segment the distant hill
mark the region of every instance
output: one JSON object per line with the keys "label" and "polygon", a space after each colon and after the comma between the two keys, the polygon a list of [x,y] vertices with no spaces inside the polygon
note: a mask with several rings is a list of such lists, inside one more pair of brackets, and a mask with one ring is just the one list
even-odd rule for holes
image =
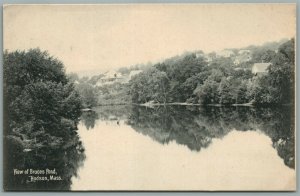
{"label": "distant hill", "polygon": [[252,45],[244,48],[240,48],[243,49],[254,50],[260,48],[260,49],[271,50],[275,50],[273,51],[277,50],[280,45],[288,41],[290,39],[285,38],[283,39],[282,39],[276,42],[267,42],[262,45],[258,46],[256,46]]}
{"label": "distant hill", "polygon": [[[209,62],[216,58],[224,57],[225,58],[231,58],[234,65],[237,66],[248,67],[254,63],[258,63],[260,56],[257,56],[257,54],[262,54],[268,50],[276,52],[279,46],[290,39],[285,38],[278,41],[271,42],[267,42],[261,45],[251,45],[246,47],[238,48],[228,48],[218,51],[211,52],[209,53],[205,53],[200,50],[190,51],[186,51],[179,55],[174,56],[166,58],[157,63],[163,63],[172,64],[180,60],[189,55],[194,54],[198,57],[201,56],[205,58]],[[115,70],[123,75],[128,75],[131,71],[136,70],[145,70],[153,66],[153,63],[150,62],[146,63],[142,63],[129,66],[121,67]],[[100,76],[111,70],[104,70],[100,68],[99,69],[87,70],[76,72],[80,78],[85,77],[91,78],[94,76]]]}

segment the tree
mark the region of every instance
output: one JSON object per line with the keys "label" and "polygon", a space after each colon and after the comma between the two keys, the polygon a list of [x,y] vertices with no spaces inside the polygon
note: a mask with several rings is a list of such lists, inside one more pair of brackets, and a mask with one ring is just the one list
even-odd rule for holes
{"label": "tree", "polygon": [[53,57],[49,56],[48,52],[43,52],[38,49],[31,49],[27,52],[23,51],[17,51],[9,53],[8,51],[5,51],[3,56],[4,64],[3,68],[4,78],[4,93],[7,97],[9,101],[17,97],[22,90],[25,85],[36,82],[50,81],[58,83],[66,84],[68,81],[64,71],[63,64],[59,61]]}
{"label": "tree", "polygon": [[249,98],[253,103],[258,104],[276,104],[293,103],[294,95],[294,76],[295,58],[294,39],[292,39],[280,45],[276,54],[274,51],[266,50],[260,53],[256,53],[256,56],[262,59],[264,58],[271,62],[271,64],[268,68],[268,73],[262,76],[254,77],[248,85],[247,89],[247,94]]}
{"label": "tree", "polygon": [[219,102],[218,91],[219,83],[213,80],[206,80],[203,85],[199,85],[194,91],[194,93],[197,97],[198,98],[198,102],[202,104],[210,104],[217,103]]}
{"label": "tree", "polygon": [[[293,39],[279,46],[279,43],[274,43],[266,44],[260,47],[252,46],[247,48],[252,51],[253,59],[246,62],[241,63],[237,69],[234,69],[233,58],[216,57],[213,53],[207,56],[214,58],[208,63],[201,55],[197,57],[196,53],[187,52],[182,55],[173,57],[154,65],[155,69],[148,69],[130,82],[132,99],[133,103],[144,103],[153,100],[160,102],[165,102],[161,100],[167,100],[167,102],[183,102],[209,104],[215,103],[227,104],[252,102],[258,104],[276,104],[289,103],[293,102],[294,94],[294,56],[294,39]],[[272,62],[268,69],[268,73],[262,76],[254,76],[250,68],[254,62],[262,62]],[[276,54],[274,48],[279,49]],[[235,50],[236,55],[238,50]]]}
{"label": "tree", "polygon": [[229,79],[224,77],[221,81],[217,90],[218,91],[219,103],[222,104],[230,104],[235,103],[235,91],[234,86],[230,83]]}
{"label": "tree", "polygon": [[237,87],[235,97],[235,103],[239,104],[248,103],[249,101],[248,97],[247,96],[247,85],[249,81],[250,80],[243,80],[237,85],[236,85]]}
{"label": "tree", "polygon": [[264,62],[271,62],[274,57],[276,56],[276,52],[272,50],[268,50],[264,52],[263,52],[261,56],[261,61]]}
{"label": "tree", "polygon": [[163,63],[156,64],[155,67],[159,70],[166,73],[169,80],[169,86],[170,88],[168,94],[170,101],[175,102],[185,102],[193,93],[193,91],[196,87],[198,82],[192,82],[192,80],[187,80],[192,77],[193,77],[202,71],[207,64],[203,57],[199,57],[197,58],[195,54],[191,53],[192,54],[187,54],[182,57],[176,57],[167,60]]}
{"label": "tree", "polygon": [[[81,102],[78,93],[74,90],[74,86],[68,80],[61,62],[53,57],[49,56],[48,52],[43,52],[38,49],[31,49],[27,51],[4,52],[4,111],[6,115],[5,131],[4,135],[14,138],[21,141],[29,141],[35,139],[36,143],[47,144],[57,141],[65,141],[70,135],[75,134],[75,132],[79,117],[81,114]],[[32,144],[32,149],[36,146]],[[37,142],[35,138],[39,138]],[[22,148],[29,147],[27,145]]]}
{"label": "tree", "polygon": [[249,89],[249,94],[254,102],[258,104],[274,104],[293,103],[294,95],[294,67],[295,63],[294,58],[294,39],[289,40],[291,41],[286,42],[279,46],[278,52],[271,61],[272,63],[268,68],[268,74],[261,77],[258,77],[254,79],[252,84]]}
{"label": "tree", "polygon": [[83,103],[83,107],[85,107],[89,108],[97,106],[98,101],[97,92],[96,94],[96,89],[91,85],[86,82],[82,82],[84,83],[79,83],[76,87],[76,89],[79,93],[81,97]]}
{"label": "tree", "polygon": [[277,89],[271,86],[270,85],[268,76],[261,76],[263,77],[259,77],[253,78],[253,79],[248,85],[247,90],[247,94],[250,100],[255,104],[271,104],[278,103],[278,98],[279,97],[275,96]]}
{"label": "tree", "polygon": [[168,102],[168,97],[169,81],[166,73],[162,72],[155,68],[151,68],[147,70],[138,75],[134,76],[130,82],[130,89],[129,93],[131,94],[133,103],[145,103],[149,101],[155,101],[160,103],[164,103]]}
{"label": "tree", "polygon": [[79,77],[78,74],[74,73],[69,73],[67,76],[69,81],[73,83],[77,81],[78,82],[79,81]]}
{"label": "tree", "polygon": [[3,68],[4,72],[4,76],[3,80],[4,88],[4,156],[6,160],[4,164],[4,188],[16,190],[31,187],[35,189],[46,189],[50,187],[59,187],[57,183],[48,183],[46,187],[42,182],[38,182],[29,184],[21,178],[17,178],[12,174],[13,168],[33,168],[46,169],[50,165],[53,167],[71,165],[66,163],[66,159],[57,160],[53,162],[42,157],[49,157],[55,152],[55,157],[69,157],[69,152],[73,152],[72,156],[73,162],[72,168],[57,168],[64,179],[58,184],[70,184],[71,175],[63,175],[67,172],[76,173],[78,166],[75,159],[84,157],[83,148],[78,145],[77,125],[81,114],[81,101],[79,95],[75,90],[73,85],[66,76],[62,62],[50,56],[47,52],[43,52],[38,49],[31,49],[27,51],[19,51],[11,52],[5,51]]}
{"label": "tree", "polygon": [[270,84],[273,88],[276,88],[276,93],[274,96],[278,97],[278,102],[283,103],[292,103],[294,98],[294,86],[295,81],[294,77],[295,61],[295,46],[294,39],[292,39],[287,42],[283,43],[278,49],[278,53],[272,61],[272,65],[268,68],[269,73],[269,77],[268,77]]}
{"label": "tree", "polygon": [[263,62],[269,62],[274,58],[276,54],[274,50],[270,50],[265,48],[259,48],[255,50],[254,49],[252,56],[252,61],[256,63]]}

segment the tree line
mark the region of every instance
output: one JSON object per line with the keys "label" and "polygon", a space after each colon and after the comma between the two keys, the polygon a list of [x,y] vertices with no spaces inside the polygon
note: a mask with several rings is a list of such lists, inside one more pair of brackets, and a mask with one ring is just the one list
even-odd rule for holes
{"label": "tree line", "polygon": [[[294,38],[283,43],[279,46],[277,51],[262,48],[253,50],[251,61],[242,63],[239,65],[234,65],[232,58],[218,57],[209,62],[202,56],[198,56],[193,52],[181,58],[175,57],[156,64],[150,68],[133,77],[130,83],[129,92],[133,103],[145,103],[151,101],[163,104],[165,103],[184,102],[198,104],[220,104],[224,105],[231,104],[243,104],[247,103],[256,104],[288,104],[293,103],[294,97],[294,71],[295,61]],[[255,62],[269,62],[272,64],[267,68],[267,73],[259,76],[254,75],[251,71],[251,65]]]}
{"label": "tree line", "polygon": [[[220,104],[224,105],[241,104],[287,104],[293,103],[294,97],[294,67],[295,63],[294,39],[284,41],[268,43],[261,46],[251,46],[241,49],[229,49],[234,52],[235,57],[220,57],[214,52],[207,54],[210,60],[207,59],[202,51],[186,52],[183,55],[170,58],[160,63],[126,67],[120,68],[118,72],[124,74],[129,74],[130,70],[138,69],[143,71],[131,79],[128,84],[119,83],[97,86],[97,82],[105,75],[103,74],[97,75],[90,78],[86,77],[79,78],[76,74],[69,74],[69,79],[74,82],[77,81],[75,87],[81,96],[83,102],[83,106],[90,108],[99,105],[130,104],[132,103],[141,104],[152,101],[161,104],[172,103],[211,104]],[[260,63],[262,62],[271,63],[266,73],[258,76],[252,73],[251,69],[254,63]],[[240,50],[244,50],[251,51],[251,59],[236,64],[234,61]]]}

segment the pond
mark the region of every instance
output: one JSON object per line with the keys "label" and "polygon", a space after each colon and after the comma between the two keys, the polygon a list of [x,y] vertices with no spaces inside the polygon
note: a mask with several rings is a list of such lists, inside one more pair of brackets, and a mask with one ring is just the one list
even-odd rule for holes
{"label": "pond", "polygon": [[76,173],[71,179],[70,186],[71,190],[294,190],[296,177],[295,170],[294,113],[290,107],[263,108],[245,107],[210,107],[188,106],[159,106],[151,108],[139,106],[100,106],[89,112],[84,112],[78,128],[79,137],[85,152],[85,157]]}

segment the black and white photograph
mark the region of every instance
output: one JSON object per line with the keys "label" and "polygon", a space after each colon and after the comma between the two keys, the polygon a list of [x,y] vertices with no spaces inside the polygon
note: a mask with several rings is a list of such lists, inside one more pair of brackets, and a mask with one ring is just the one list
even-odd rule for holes
{"label": "black and white photograph", "polygon": [[3,183],[4,191],[296,191],[296,128],[295,123],[296,87],[296,4],[290,3],[180,3],[132,3],[124,4],[3,4]]}

